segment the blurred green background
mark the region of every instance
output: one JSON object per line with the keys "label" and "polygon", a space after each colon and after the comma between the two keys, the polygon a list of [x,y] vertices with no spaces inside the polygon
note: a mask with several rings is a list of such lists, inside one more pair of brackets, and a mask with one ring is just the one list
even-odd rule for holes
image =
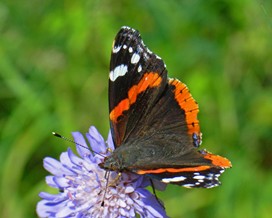
{"label": "blurred green background", "polygon": [[0,5],[0,93],[1,100],[0,139],[0,218],[15,218],[36,217],[35,209],[39,192],[49,190],[43,178],[48,174],[43,168],[42,159],[47,156],[58,158],[60,153],[73,145],[51,136],[53,130],[69,137],[72,131],[87,132],[90,125],[95,125],[105,138],[109,130],[107,92],[109,62],[112,42],[121,25],[128,25],[140,31],[146,45],[164,59],[171,77],[176,77],[187,84],[200,106],[199,117],[204,138],[202,147],[227,157],[233,162],[233,168],[225,172],[221,178],[223,184],[218,188],[207,190],[190,190],[175,186],[168,186],[167,190],[157,194],[164,201],[169,217],[249,217],[271,217],[272,209],[272,39],[272,1],[229,0],[219,1],[212,0],[168,1],[145,0],[131,1],[110,1],[103,0],[73,1],[66,0],[25,1],[1,0]]}

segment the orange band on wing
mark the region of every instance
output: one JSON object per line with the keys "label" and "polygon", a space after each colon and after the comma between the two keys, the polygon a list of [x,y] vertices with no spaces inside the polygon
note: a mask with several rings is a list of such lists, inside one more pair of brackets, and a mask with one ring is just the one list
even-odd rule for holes
{"label": "orange band on wing", "polygon": [[198,106],[198,105],[190,93],[189,90],[186,85],[178,80],[174,79],[170,79],[169,84],[175,86],[174,95],[175,93],[175,98],[179,105],[185,112],[186,121],[188,129],[188,133],[191,134],[196,133],[200,134],[199,120],[198,122],[197,115],[199,111]]}
{"label": "orange band on wing", "polygon": [[120,117],[123,113],[123,112],[128,110],[133,103],[135,103],[138,95],[143,92],[149,88],[160,86],[162,79],[158,73],[151,72],[149,73],[145,73],[139,83],[131,87],[128,92],[128,98],[122,100],[110,113],[110,120],[114,122],[117,122],[118,117]]}
{"label": "orange band on wing", "polygon": [[221,156],[212,154],[208,152],[206,153],[208,154],[205,154],[204,158],[207,159],[211,160],[213,165],[220,167],[227,168],[232,167],[232,165],[230,161],[228,159]]}
{"label": "orange band on wing", "polygon": [[140,170],[136,171],[136,173],[141,175],[144,174],[154,174],[167,173],[171,173],[188,172],[197,172],[206,170],[211,168],[211,166],[197,166],[195,167],[179,168],[162,168],[151,170]]}

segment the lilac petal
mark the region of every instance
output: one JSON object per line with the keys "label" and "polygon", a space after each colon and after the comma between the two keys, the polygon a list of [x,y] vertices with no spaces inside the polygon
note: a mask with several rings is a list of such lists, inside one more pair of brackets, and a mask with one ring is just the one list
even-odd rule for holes
{"label": "lilac petal", "polygon": [[[68,151],[64,153],[61,154],[60,159],[64,167],[68,168],[76,174],[80,174],[82,171],[82,167],[84,167],[84,164],[82,163],[86,163],[87,165],[87,162],[82,160],[82,159],[75,155],[69,147],[68,150]],[[92,166],[91,164],[90,166]]]}
{"label": "lilac petal", "polygon": [[131,217],[135,217],[136,215],[134,210],[132,208],[129,212],[129,216]]}
{"label": "lilac petal", "polygon": [[52,201],[50,202],[46,200],[41,200],[37,205],[36,211],[40,217],[49,217],[50,214],[53,217],[57,217],[54,214],[60,210],[65,207],[66,203],[66,201],[64,201],[53,203]]}
{"label": "lilac petal", "polygon": [[89,129],[89,133],[86,134],[86,136],[91,146],[93,151],[96,153],[100,154],[101,153],[106,153],[106,148],[105,143],[103,138],[94,126],[91,126]]}
{"label": "lilac petal", "polygon": [[113,140],[112,136],[111,131],[109,131],[108,138],[107,137],[107,142],[108,148],[112,150],[113,151],[115,149]]}
{"label": "lilac petal", "polygon": [[[77,205],[75,210],[78,212],[79,211],[85,211],[94,206],[89,203],[91,202],[87,202],[81,205]],[[97,203],[96,201],[95,203]]]}
{"label": "lilac petal", "polygon": [[133,200],[130,198],[127,199],[127,204],[129,205],[133,205],[134,201],[133,203]]}
{"label": "lilac petal", "polygon": [[80,132],[72,132],[73,137],[76,143],[77,143],[76,148],[77,151],[79,155],[83,158],[87,156],[92,155],[91,151],[90,151],[88,146],[83,136]]}
{"label": "lilac petal", "polygon": [[56,195],[47,193],[45,192],[40,192],[39,195],[41,198],[48,200],[54,200],[56,197]]}
{"label": "lilac petal", "polygon": [[40,200],[42,201],[38,202],[36,209],[37,213],[39,217],[49,217],[49,216],[51,212],[51,210],[49,210],[46,204],[49,202],[45,200]]}
{"label": "lilac petal", "polygon": [[58,187],[63,189],[64,188],[68,188],[70,186],[69,181],[69,180],[63,177],[54,177],[54,179],[53,179],[55,183]]}
{"label": "lilac petal", "polygon": [[74,204],[72,202],[68,202],[66,206],[65,204],[65,207],[61,208],[60,209],[56,214],[56,217],[71,217],[72,214],[76,212],[75,209],[76,209]]}
{"label": "lilac petal", "polygon": [[140,192],[140,193],[142,196],[142,201],[145,205],[146,208],[148,208],[148,212],[152,214],[155,217],[167,217],[166,213],[164,209],[160,204],[157,199],[156,199],[154,195],[153,195],[148,191],[146,189],[142,189]]}
{"label": "lilac petal", "polygon": [[131,193],[136,190],[134,188],[133,186],[127,186],[125,189],[125,193]]}
{"label": "lilac petal", "polygon": [[54,188],[58,188],[59,187],[55,184],[54,179],[53,181],[54,176],[46,176],[45,181],[46,179],[46,184],[47,184],[52,187]]}
{"label": "lilac petal", "polygon": [[119,206],[124,208],[125,206],[126,208],[126,204],[127,205],[125,201],[120,198],[117,203]]}
{"label": "lilac petal", "polygon": [[76,217],[74,218],[86,218],[86,216],[80,212],[76,215]]}
{"label": "lilac petal", "polygon": [[40,191],[39,196],[42,198],[46,200],[49,200],[53,202],[51,203],[58,203],[63,201],[67,199],[67,194],[63,193],[55,194],[50,194],[45,192],[41,192]]}
{"label": "lilac petal", "polygon": [[133,206],[139,215],[143,215],[144,213],[144,207],[138,204],[140,202],[138,201],[134,201],[134,202]]}
{"label": "lilac petal", "polygon": [[83,164],[83,160],[77,156],[75,155],[71,149],[68,149],[68,155],[70,160],[73,164],[79,166],[80,168]]}
{"label": "lilac petal", "polygon": [[44,168],[52,174],[57,176],[68,175],[73,175],[73,172],[66,168],[58,161],[52,158],[48,157],[44,158]]}
{"label": "lilac petal", "polygon": [[60,160],[63,165],[67,168],[75,170],[73,169],[77,166],[71,161],[69,153],[71,153],[72,152],[70,148],[68,148],[67,152],[63,152],[60,156]]}
{"label": "lilac petal", "polygon": [[143,188],[139,188],[138,190],[137,188],[137,191],[140,195],[141,197],[146,198],[147,198],[152,195],[149,191]]}
{"label": "lilac petal", "polygon": [[122,216],[126,217],[127,213],[126,210],[125,210],[122,208],[120,208],[119,211]]}
{"label": "lilac petal", "polygon": [[73,150],[68,150],[68,154],[70,161],[76,166],[73,166],[73,170],[77,165],[77,169],[81,171],[82,173],[82,169],[85,168],[90,171],[90,170],[97,169],[97,165],[96,158],[92,156],[91,156],[84,158],[84,160],[75,155],[72,151]]}

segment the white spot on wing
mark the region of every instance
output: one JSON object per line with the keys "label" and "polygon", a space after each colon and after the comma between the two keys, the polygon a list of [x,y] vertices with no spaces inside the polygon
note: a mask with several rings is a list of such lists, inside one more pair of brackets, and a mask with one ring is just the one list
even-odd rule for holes
{"label": "white spot on wing", "polygon": [[143,66],[139,65],[137,71],[140,72],[142,71],[142,67]]}
{"label": "white spot on wing", "polygon": [[179,176],[179,177],[170,178],[166,178],[162,179],[162,182],[166,183],[173,182],[178,182],[183,181],[187,178],[183,176]]}
{"label": "white spot on wing", "polygon": [[199,180],[201,180],[205,178],[205,176],[199,175],[195,176],[192,178]]}
{"label": "white spot on wing", "polygon": [[151,54],[153,53],[147,48],[146,48],[148,53]]}
{"label": "white spot on wing", "polygon": [[112,50],[113,53],[116,53],[120,51],[121,47],[122,46],[116,46],[118,47],[114,46]]}
{"label": "white spot on wing", "polygon": [[127,45],[123,45],[123,49],[126,49],[127,47]]}
{"label": "white spot on wing", "polygon": [[131,63],[134,64],[138,63],[138,62],[140,59],[140,55],[136,53],[134,53],[131,58]]}
{"label": "white spot on wing", "polygon": [[156,57],[156,58],[160,60],[161,60],[161,56],[160,58],[157,54]]}
{"label": "white spot on wing", "polygon": [[211,185],[205,188],[210,188],[208,189],[219,186],[219,184],[215,184]]}
{"label": "white spot on wing", "polygon": [[143,53],[144,57],[145,60],[149,60],[150,58],[150,57],[147,53]]}
{"label": "white spot on wing", "polygon": [[132,28],[127,26],[122,26],[121,29],[122,29],[130,30],[134,32],[136,31]]}
{"label": "white spot on wing", "polygon": [[129,47],[129,53],[132,53],[133,51],[132,47]]}
{"label": "white spot on wing", "polygon": [[117,66],[113,71],[110,71],[109,77],[111,81],[115,81],[118,77],[123,76],[127,73],[128,69],[127,69],[128,67],[127,66],[122,64],[122,65]]}
{"label": "white spot on wing", "polygon": [[196,185],[194,184],[184,184],[186,185],[182,185],[187,188],[190,188]]}

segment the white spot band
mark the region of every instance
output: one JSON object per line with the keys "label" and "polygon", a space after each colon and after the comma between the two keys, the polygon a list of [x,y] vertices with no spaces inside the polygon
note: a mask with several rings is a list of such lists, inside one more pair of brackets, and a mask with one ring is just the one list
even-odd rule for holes
{"label": "white spot band", "polygon": [[112,72],[111,70],[109,76],[110,80],[114,82],[118,77],[123,76],[127,73],[128,69],[129,68],[125,65],[124,64],[117,66]]}
{"label": "white spot band", "polygon": [[194,176],[193,178],[198,180],[202,180],[206,177],[202,175],[197,175],[199,176]]}
{"label": "white spot band", "polygon": [[183,176],[179,176],[179,177],[170,178],[166,178],[162,179],[162,182],[166,183],[173,182],[178,182],[183,181],[187,178]]}
{"label": "white spot band", "polygon": [[134,64],[138,63],[138,62],[140,59],[140,55],[136,53],[134,53],[131,58],[131,63]]}

